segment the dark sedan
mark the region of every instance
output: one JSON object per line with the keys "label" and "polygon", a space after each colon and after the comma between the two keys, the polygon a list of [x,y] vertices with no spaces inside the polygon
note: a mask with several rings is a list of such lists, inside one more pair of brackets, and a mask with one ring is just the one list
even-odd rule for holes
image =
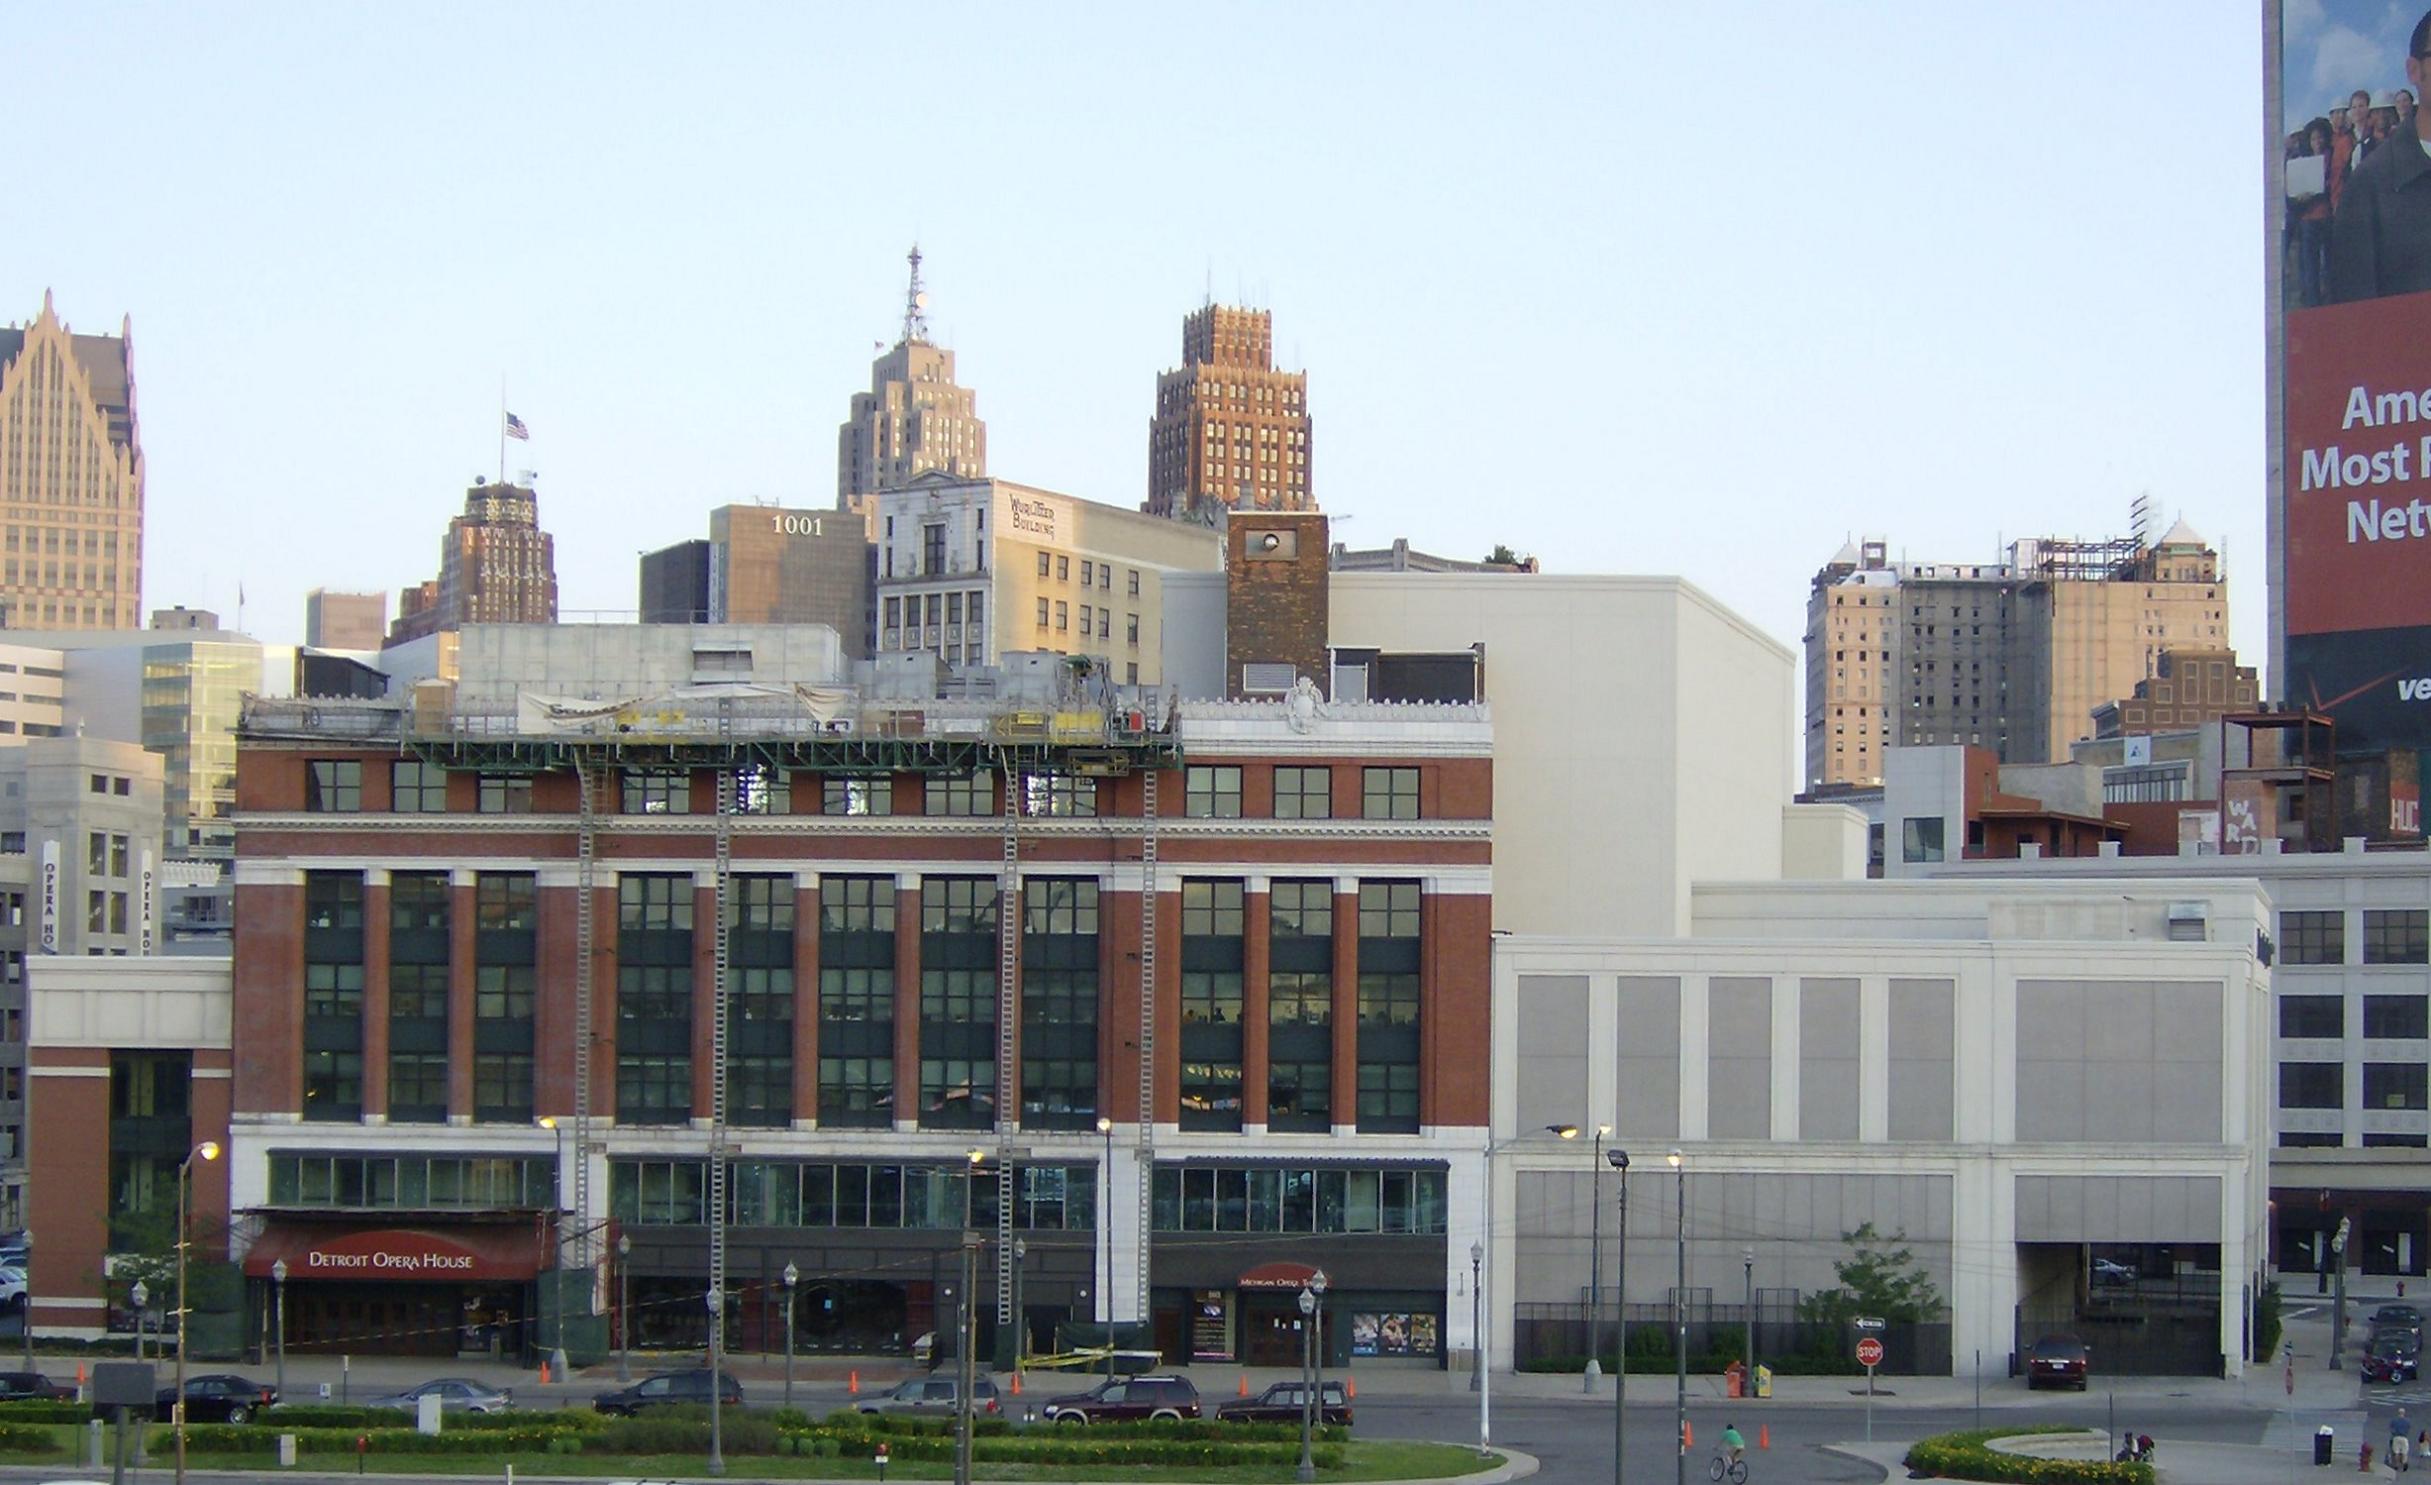
{"label": "dark sedan", "polygon": [[[216,1374],[190,1377],[185,1384],[186,1422],[245,1423],[278,1400],[277,1389],[234,1374]],[[177,1391],[174,1387],[160,1389],[156,1395],[155,1420],[172,1421]]]}
{"label": "dark sedan", "polygon": [[39,1372],[0,1372],[0,1401],[26,1401],[31,1400],[74,1401],[78,1394],[75,1385],[54,1381]]}
{"label": "dark sedan", "polygon": [[[1220,1421],[1298,1424],[1306,1399],[1306,1386],[1297,1380],[1273,1384],[1256,1396],[1220,1404],[1215,1414]],[[1322,1383],[1320,1422],[1324,1425],[1348,1427],[1353,1423],[1353,1412],[1344,1382],[1329,1380]]]}
{"label": "dark sedan", "polygon": [[2029,1389],[2050,1385],[2072,1385],[2082,1392],[2089,1386],[2089,1348],[2075,1335],[2046,1335],[2035,1343],[2029,1354],[2026,1371]]}

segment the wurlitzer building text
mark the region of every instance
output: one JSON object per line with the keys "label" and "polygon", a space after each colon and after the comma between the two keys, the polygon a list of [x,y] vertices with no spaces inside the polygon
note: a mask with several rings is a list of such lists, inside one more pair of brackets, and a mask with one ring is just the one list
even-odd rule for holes
{"label": "wurlitzer building text", "polygon": [[1171,1360],[1296,1361],[1296,1287],[1322,1267],[1334,1352],[1442,1365],[1456,1269],[1446,1213],[1482,1198],[1488,1067],[1491,727],[1483,704],[1163,701],[1105,682],[1106,662],[1051,656],[1004,680],[1005,700],[884,703],[763,673],[729,634],[698,685],[586,698],[426,685],[413,701],[255,702],[240,752],[227,1235],[258,1328],[283,1259],[289,1348],[445,1355],[550,1346],[700,1345],[709,1290],[723,1278],[730,1347],[779,1345],[788,1290],[804,1349],[891,1351],[951,1328],[950,1280],[965,1227],[983,1231],[982,1347],[1051,1349],[1063,1325],[1134,1324]]}

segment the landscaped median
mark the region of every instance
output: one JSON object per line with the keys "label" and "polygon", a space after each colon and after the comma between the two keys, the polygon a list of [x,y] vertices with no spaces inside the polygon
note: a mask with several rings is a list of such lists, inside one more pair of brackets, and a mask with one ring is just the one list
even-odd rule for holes
{"label": "landscaped median", "polygon": [[2153,1485],[2156,1478],[2152,1464],[2093,1459],[2080,1460],[2044,1458],[1994,1447],[1995,1442],[2005,1443],[2045,1436],[2086,1434],[2084,1429],[2069,1425],[2040,1425],[1953,1432],[1922,1439],[1909,1448],[1904,1461],[1909,1469],[1929,1476],[1966,1481],[1999,1482],[2003,1485]]}
{"label": "landscaped median", "polygon": [[[277,1408],[246,1425],[189,1424],[188,1455],[197,1467],[274,1475],[279,1438],[294,1436],[300,1466],[323,1468],[358,1460],[368,1472],[497,1474],[506,1466],[554,1474],[653,1475],[679,1471],[706,1455],[711,1427],[705,1408],[662,1409],[628,1419],[575,1410],[449,1416],[442,1434],[421,1435],[402,1412],[305,1406]],[[1297,1427],[1201,1422],[1015,1427],[1000,1418],[976,1423],[974,1461],[998,1479],[1280,1482],[1294,1477],[1300,1450]],[[890,1478],[949,1478],[955,1449],[951,1421],[839,1413],[816,1419],[796,1410],[752,1412],[729,1408],[722,1420],[720,1447],[728,1459],[749,1459],[748,1472],[773,1477],[875,1477],[882,1446]],[[1352,1441],[1343,1429],[1320,1430],[1312,1458],[1324,1478],[1341,1481],[1385,1481],[1457,1476],[1495,1467],[1501,1457],[1454,1445]],[[16,1417],[21,1405],[0,1405],[0,1452],[31,1460],[72,1458],[74,1405],[48,1404],[38,1422]],[[152,1424],[147,1447],[157,1461],[173,1446],[168,1427]]]}

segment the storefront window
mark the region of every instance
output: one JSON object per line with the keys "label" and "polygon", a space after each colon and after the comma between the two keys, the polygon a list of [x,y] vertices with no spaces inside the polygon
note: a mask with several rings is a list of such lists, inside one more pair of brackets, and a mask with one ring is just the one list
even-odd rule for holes
{"label": "storefront window", "polygon": [[1192,1165],[1159,1167],[1152,1178],[1152,1220],[1159,1231],[1380,1233],[1438,1235],[1446,1231],[1443,1170],[1437,1169],[1387,1168],[1309,1168]]}

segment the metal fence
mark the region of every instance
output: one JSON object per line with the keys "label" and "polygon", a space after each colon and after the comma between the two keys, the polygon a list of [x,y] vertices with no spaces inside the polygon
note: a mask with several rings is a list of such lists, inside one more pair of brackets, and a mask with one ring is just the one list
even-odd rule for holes
{"label": "metal fence", "polygon": [[[1598,1338],[1599,1362],[1609,1371],[1619,1354],[1618,1323],[1621,1306],[1606,1304],[1597,1325],[1584,1303],[1521,1303],[1515,1306],[1514,1361],[1520,1368],[1572,1369],[1582,1367],[1589,1352],[1591,1330]],[[1770,1291],[1783,1299],[1760,1298],[1751,1312],[1756,1359],[1778,1371],[1862,1372],[1855,1359],[1856,1333],[1844,1326],[1799,1320],[1793,1291]],[[1708,1371],[1743,1357],[1750,1334],[1751,1308],[1743,1304],[1715,1304],[1695,1290],[1685,1310],[1690,1370]],[[1945,1321],[1893,1323],[1877,1336],[1885,1347],[1884,1375],[1952,1375],[1952,1330]],[[1668,1300],[1626,1306],[1630,1354],[1635,1358],[1670,1357],[1673,1314]]]}

